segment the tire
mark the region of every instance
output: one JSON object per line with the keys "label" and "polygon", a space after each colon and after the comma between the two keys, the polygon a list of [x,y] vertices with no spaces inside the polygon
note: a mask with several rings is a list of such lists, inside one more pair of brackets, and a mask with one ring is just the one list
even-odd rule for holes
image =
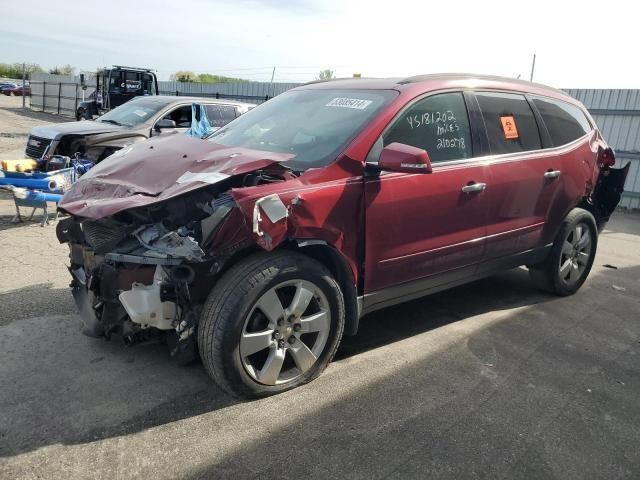
{"label": "tire", "polygon": [[85,112],[86,111],[82,108],[81,108],[77,110],[76,115],[76,120],[79,121],[83,119]]}
{"label": "tire", "polygon": [[598,233],[596,222],[592,214],[584,209],[576,208],[567,215],[546,260],[542,263],[529,268],[530,277],[537,288],[562,296],[572,295],[580,288],[585,281],[592,267],[597,249]]}
{"label": "tire", "polygon": [[338,284],[325,267],[315,260],[295,252],[280,251],[253,255],[235,265],[216,283],[207,300],[198,328],[198,347],[202,361],[211,378],[223,389],[236,397],[255,398],[272,395],[295,388],[318,377],[333,358],[342,338],[345,321],[345,310],[343,294]]}

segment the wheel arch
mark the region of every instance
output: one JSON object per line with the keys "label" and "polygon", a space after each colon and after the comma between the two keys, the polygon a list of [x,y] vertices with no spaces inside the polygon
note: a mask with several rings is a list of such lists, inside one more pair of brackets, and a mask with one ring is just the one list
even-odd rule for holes
{"label": "wheel arch", "polygon": [[[299,238],[295,239],[288,239],[271,252],[286,250],[295,251],[314,259],[326,267],[338,283],[344,295],[345,309],[345,327],[344,334],[351,336],[356,334],[358,329],[360,312],[357,287],[348,262],[338,250],[324,240]],[[253,254],[264,250],[255,245],[250,245],[235,251],[232,255],[224,259],[217,272],[218,275],[222,275],[234,265],[245,258]]]}
{"label": "wheel arch", "polygon": [[350,267],[343,255],[334,247],[325,241],[316,239],[297,239],[287,242],[284,247],[295,250],[316,260],[328,268],[340,286],[344,296],[345,306],[345,327],[344,334],[350,336],[355,335],[358,329],[360,309],[358,305],[358,295],[357,286]]}
{"label": "wheel arch", "polygon": [[567,215],[577,208],[583,209],[591,213],[595,220],[598,233],[600,233],[604,227],[609,218],[610,217],[603,217],[601,213],[595,204],[587,197],[583,197],[580,202],[571,209],[567,214]]}

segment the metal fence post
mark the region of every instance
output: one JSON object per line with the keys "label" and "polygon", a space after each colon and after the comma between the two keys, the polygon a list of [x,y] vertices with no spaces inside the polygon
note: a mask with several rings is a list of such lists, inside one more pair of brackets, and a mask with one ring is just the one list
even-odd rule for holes
{"label": "metal fence post", "polygon": [[43,81],[42,100],[42,112],[45,112],[46,96],[46,81]]}
{"label": "metal fence post", "polygon": [[75,118],[78,106],[78,83],[74,84],[75,90],[74,108],[73,113],[73,114]]}
{"label": "metal fence post", "polygon": [[57,112],[58,116],[60,114],[61,102],[61,93],[62,83],[58,83],[58,95],[57,108]]}

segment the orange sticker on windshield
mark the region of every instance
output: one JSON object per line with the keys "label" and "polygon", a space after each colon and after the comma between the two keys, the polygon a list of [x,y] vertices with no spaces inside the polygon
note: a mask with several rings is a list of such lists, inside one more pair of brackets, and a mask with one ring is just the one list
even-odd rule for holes
{"label": "orange sticker on windshield", "polygon": [[501,116],[500,118],[502,125],[503,131],[506,139],[515,139],[519,138],[519,136],[514,118],[513,116]]}

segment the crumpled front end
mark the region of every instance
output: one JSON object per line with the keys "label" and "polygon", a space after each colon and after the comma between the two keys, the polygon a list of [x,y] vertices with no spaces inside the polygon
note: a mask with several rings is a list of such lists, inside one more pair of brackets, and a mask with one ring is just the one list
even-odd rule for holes
{"label": "crumpled front end", "polygon": [[[174,166],[177,171],[171,185],[157,193],[144,185],[116,181],[117,175],[92,175],[78,182],[60,204],[61,209],[73,215],[59,222],[57,231],[59,242],[69,244],[73,295],[83,321],[85,334],[96,337],[119,335],[129,344],[160,338],[167,339],[172,356],[181,362],[189,361],[196,356],[194,333],[203,306],[226,261],[235,254],[252,245],[252,223],[235,199],[233,192],[268,183],[279,183],[296,177],[272,159],[258,160],[245,152],[245,167],[240,158],[230,170],[219,168],[228,162],[211,160],[206,171],[200,165]],[[158,181],[151,178],[152,185],[157,189]],[[170,182],[165,175],[161,181]],[[115,168],[110,159],[110,170]]]}
{"label": "crumpled front end", "polygon": [[[126,343],[130,344],[165,336],[170,343],[172,355],[187,362],[196,355],[192,336],[201,307],[218,272],[219,258],[203,249],[235,206],[233,199],[226,192],[208,203],[197,203],[190,215],[172,214],[160,208],[165,219],[156,221],[153,215],[161,212],[138,212],[134,215],[122,215],[118,218],[94,219],[68,218],[59,222],[58,235],[60,241],[69,244],[73,295],[84,324],[83,332],[88,335],[109,337],[120,333]],[[178,217],[185,220],[175,222]]]}

